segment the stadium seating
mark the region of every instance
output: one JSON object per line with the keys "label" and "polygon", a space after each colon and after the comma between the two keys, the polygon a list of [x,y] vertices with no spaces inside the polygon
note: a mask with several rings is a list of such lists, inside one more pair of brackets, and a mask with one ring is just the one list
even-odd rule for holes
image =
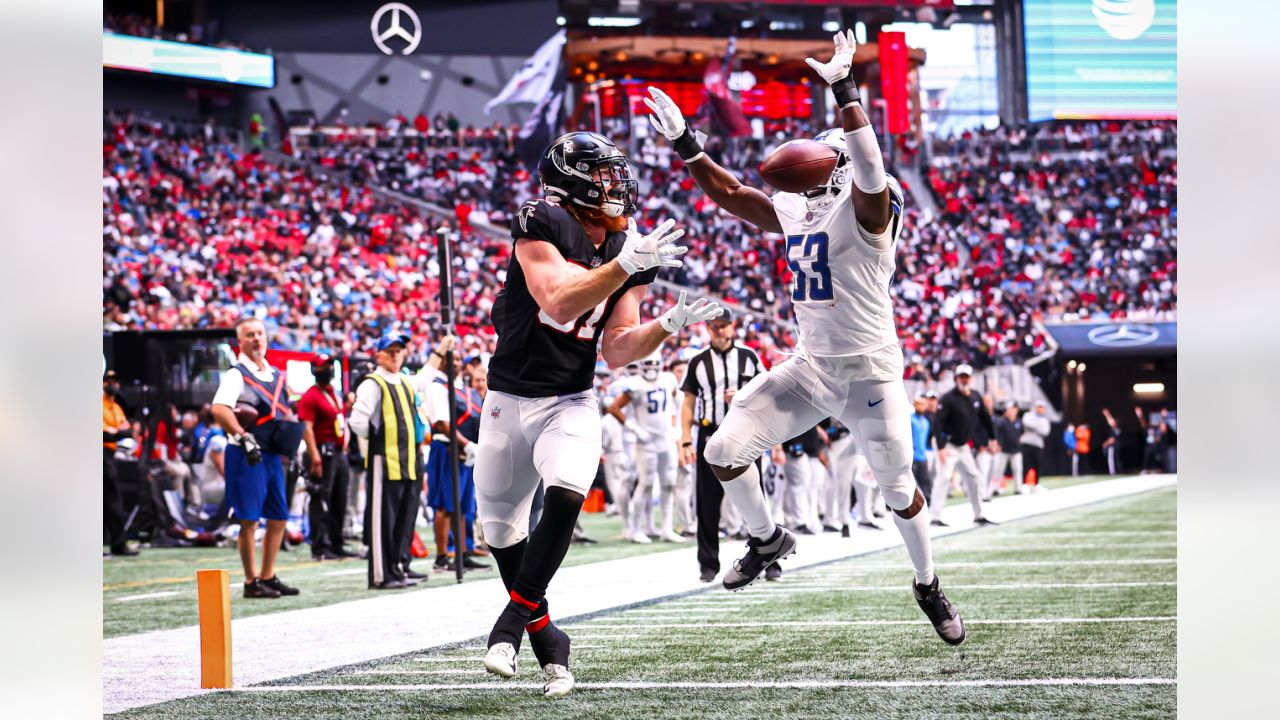
{"label": "stadium seating", "polygon": [[[430,229],[441,221],[413,203],[395,201],[383,189],[443,207],[459,235],[456,275],[462,335],[468,354],[488,352],[494,342],[487,314],[502,282],[511,247],[505,231],[512,210],[537,193],[536,178],[516,159],[514,127],[464,128],[451,118],[399,117],[378,128],[331,128],[294,132],[284,147],[293,157],[243,152],[211,127],[191,128],[112,114],[104,118],[104,329],[201,327],[230,324],[244,312],[264,312],[274,346],[345,354],[365,349],[390,323],[427,338],[436,319],[437,268]],[[932,194],[938,213],[909,208],[894,287],[901,336],[914,373],[931,374],[962,360],[980,366],[1026,360],[1046,348],[1038,320],[1167,317],[1176,313],[1176,123],[1111,123],[1043,127],[1035,132],[1002,129],[933,140],[924,191]],[[689,230],[687,264],[651,294],[643,315],[657,313],[677,285],[721,296],[751,312],[747,341],[773,361],[791,347],[788,269],[771,237],[721,211],[700,192],[665,144],[644,137],[633,152],[643,219],[674,218]],[[778,142],[813,130],[797,125],[766,140],[708,145],[711,155],[760,187],[757,166]]]}

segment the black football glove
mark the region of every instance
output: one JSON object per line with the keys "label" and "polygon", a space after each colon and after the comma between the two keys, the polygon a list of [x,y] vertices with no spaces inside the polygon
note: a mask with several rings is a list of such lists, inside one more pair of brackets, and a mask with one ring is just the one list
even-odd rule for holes
{"label": "black football glove", "polygon": [[262,454],[260,448],[255,439],[250,433],[242,433],[238,438],[241,448],[245,454],[247,461],[250,466],[255,466],[262,462]]}

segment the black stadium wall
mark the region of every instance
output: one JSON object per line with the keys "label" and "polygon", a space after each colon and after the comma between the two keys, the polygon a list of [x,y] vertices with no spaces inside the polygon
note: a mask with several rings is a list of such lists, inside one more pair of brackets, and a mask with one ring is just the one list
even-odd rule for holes
{"label": "black stadium wall", "polygon": [[[250,113],[259,112],[271,122],[269,99],[274,99],[284,112],[307,111],[326,125],[342,118],[352,126],[383,121],[399,111],[407,116],[453,112],[465,125],[523,121],[531,108],[527,105],[497,107],[490,116],[483,113],[483,105],[498,93],[514,72],[542,43],[556,33],[557,0],[409,0],[401,3],[358,0],[311,0],[304,2],[225,0],[192,0],[193,21],[215,29],[216,35],[276,58],[276,87],[271,89],[253,89],[112,71],[104,74],[104,107],[145,110],[162,117],[201,119],[212,116],[222,123],[245,125]],[[375,15],[380,33],[386,34],[397,16],[406,35],[385,35],[380,48],[374,32]]]}
{"label": "black stadium wall", "polygon": [[[473,0],[452,2],[411,0],[401,3],[314,0],[307,2],[217,2],[221,33],[256,48],[269,48],[276,58],[277,88],[250,93],[249,108],[267,116],[268,98],[274,97],[284,111],[310,110],[322,124],[334,123],[346,109],[345,121],[352,125],[385,120],[399,111],[411,118],[418,113],[452,112],[465,124],[521,121],[529,111],[529,106],[498,107],[490,117],[483,114],[483,105],[497,94],[515,70],[546,40],[558,30],[556,0]],[[416,33],[410,15],[400,12],[401,26],[417,43],[399,36],[388,36],[380,49],[374,37],[373,20],[381,10],[379,30],[386,33],[395,17],[394,5],[404,5],[418,18]]]}

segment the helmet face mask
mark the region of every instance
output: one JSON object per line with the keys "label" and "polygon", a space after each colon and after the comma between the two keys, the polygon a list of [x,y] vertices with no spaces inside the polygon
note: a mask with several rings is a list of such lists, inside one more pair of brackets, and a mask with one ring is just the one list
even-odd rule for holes
{"label": "helmet face mask", "polygon": [[817,135],[814,140],[833,149],[837,155],[837,162],[827,183],[819,185],[803,193],[811,202],[816,201],[820,205],[829,204],[831,196],[839,194],[851,179],[851,163],[845,143],[843,130],[836,128],[831,128]]}
{"label": "helmet face mask", "polygon": [[630,170],[628,159],[608,138],[592,132],[574,132],[563,135],[549,145],[538,165],[539,176],[546,196],[557,202],[568,202],[581,207],[598,210],[610,217],[615,218],[634,214],[637,204],[637,184]]}

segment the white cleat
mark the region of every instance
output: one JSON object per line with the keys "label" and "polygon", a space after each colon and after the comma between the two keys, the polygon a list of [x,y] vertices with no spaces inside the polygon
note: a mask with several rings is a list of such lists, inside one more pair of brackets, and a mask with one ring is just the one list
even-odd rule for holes
{"label": "white cleat", "polygon": [[665,530],[660,533],[660,538],[663,542],[676,543],[686,543],[688,539],[671,530]]}
{"label": "white cleat", "polygon": [[501,642],[490,647],[484,657],[483,661],[485,668],[488,672],[504,678],[511,678],[515,676],[517,671],[517,651],[511,643]]}
{"label": "white cleat", "polygon": [[544,666],[544,697],[551,698],[561,697],[570,693],[575,685],[575,678],[566,666],[552,663]]}
{"label": "white cleat", "polygon": [[630,542],[638,544],[651,544],[652,540],[642,531],[634,531],[625,538]]}

